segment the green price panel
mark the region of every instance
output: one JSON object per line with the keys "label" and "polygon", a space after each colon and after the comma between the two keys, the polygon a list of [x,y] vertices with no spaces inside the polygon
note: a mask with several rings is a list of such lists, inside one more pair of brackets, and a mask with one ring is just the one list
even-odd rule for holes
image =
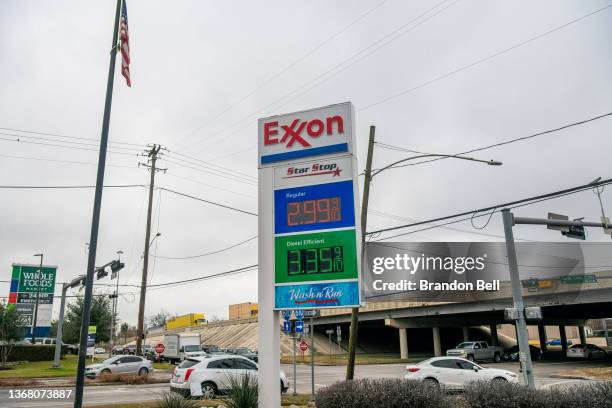
{"label": "green price panel", "polygon": [[355,230],[325,232],[275,237],[275,247],[276,283],[285,283],[345,279],[353,279],[357,277],[356,243]]}

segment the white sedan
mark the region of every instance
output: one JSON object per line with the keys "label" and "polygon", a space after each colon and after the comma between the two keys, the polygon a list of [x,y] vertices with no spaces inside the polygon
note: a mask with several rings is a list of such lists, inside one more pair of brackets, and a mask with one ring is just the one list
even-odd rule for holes
{"label": "white sedan", "polygon": [[406,367],[407,373],[404,377],[404,379],[425,381],[437,385],[441,385],[449,389],[461,389],[470,383],[480,381],[494,381],[518,383],[518,378],[517,374],[506,370],[491,368],[485,368],[466,359],[454,357],[438,357],[426,360],[414,365],[410,365]]}
{"label": "white sedan", "polygon": [[[224,393],[229,387],[230,376],[239,379],[240,377],[248,375],[256,381],[258,376],[258,367],[256,363],[247,358],[236,355],[212,355],[214,356],[186,358],[175,370],[170,382],[170,387],[172,391],[182,394],[183,396],[200,397],[204,399],[212,399],[216,396]],[[286,392],[289,387],[289,383],[284,372],[281,371],[279,392]]]}

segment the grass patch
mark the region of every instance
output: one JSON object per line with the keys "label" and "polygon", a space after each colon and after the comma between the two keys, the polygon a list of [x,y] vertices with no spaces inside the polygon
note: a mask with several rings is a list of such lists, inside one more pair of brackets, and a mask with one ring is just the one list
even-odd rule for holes
{"label": "grass patch", "polygon": [[[22,362],[11,364],[11,369],[5,370],[0,370],[0,379],[7,378],[34,378],[38,377],[42,378],[59,377],[75,377],[78,360],[78,356],[74,355],[70,355],[60,360],[61,368],[52,368],[53,361]],[[173,365],[166,363],[154,363],[153,365],[155,370],[167,370],[174,369]],[[106,359],[108,357],[96,357],[93,363],[97,363]],[[91,359],[86,359],[86,365],[92,364]]]}
{"label": "grass patch", "polygon": [[[356,354],[356,365],[383,364],[388,364],[403,363],[418,362],[431,356],[428,355],[417,355],[413,354],[408,360],[402,360],[398,354]],[[338,354],[330,356],[326,354],[321,354],[315,353],[315,364],[320,365],[347,365],[348,358],[348,354]],[[304,360],[302,360],[301,355],[298,354],[295,361],[299,364],[310,364],[310,355],[305,355]],[[285,355],[281,357],[281,363],[286,364],[292,364],[292,356],[287,356]]]}
{"label": "grass patch", "polygon": [[587,377],[602,380],[612,380],[612,367],[600,367],[596,368],[589,368],[570,370],[563,371],[558,374],[564,376],[581,377]]}
{"label": "grass patch", "polygon": [[[306,407],[309,400],[310,395],[302,395],[298,394],[297,396],[287,395],[283,395],[281,405],[284,406],[289,406],[293,404],[302,407]],[[149,401],[151,402],[133,403],[125,403],[104,405],[108,408],[157,408],[157,401]],[[216,408],[220,405],[225,407],[224,400],[192,400],[200,407],[212,407]],[[85,407],[95,407],[90,405],[85,405]],[[99,408],[99,405],[94,406]]]}

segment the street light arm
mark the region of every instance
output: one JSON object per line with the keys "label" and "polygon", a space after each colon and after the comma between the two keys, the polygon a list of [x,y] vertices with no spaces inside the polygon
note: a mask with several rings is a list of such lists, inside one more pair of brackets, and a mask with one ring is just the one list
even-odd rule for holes
{"label": "street light arm", "polygon": [[502,163],[497,161],[491,160],[485,160],[462,156],[441,154],[426,154],[422,155],[414,156],[399,160],[373,172],[370,177],[373,177],[378,174],[385,170],[392,168],[397,165],[404,162],[416,159],[431,157],[452,158],[480,162],[485,163],[491,165],[501,165]]}

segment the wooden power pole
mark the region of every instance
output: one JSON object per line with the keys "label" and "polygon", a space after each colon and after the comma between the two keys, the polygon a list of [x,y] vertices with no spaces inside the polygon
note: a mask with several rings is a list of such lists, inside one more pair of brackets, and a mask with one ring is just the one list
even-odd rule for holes
{"label": "wooden power pole", "polygon": [[[366,164],[364,175],[365,175],[363,195],[361,217],[362,259],[365,255],[365,242],[369,193],[371,178],[372,163],[375,140],[375,126],[370,126],[369,140]],[[358,316],[359,308],[352,308],[348,350],[348,359],[346,375],[346,380],[352,380],[354,377],[355,361],[355,357],[358,332]]]}
{"label": "wooden power pole", "polygon": [[144,249],[143,270],[141,284],[138,320],[136,346],[136,355],[142,355],[142,341],[144,337],[144,318],[148,268],[149,255],[151,222],[152,214],[153,194],[155,179],[155,175],[156,171],[166,171],[166,169],[158,169],[156,166],[156,162],[159,154],[162,147],[159,145],[153,145],[147,153],[150,164],[139,163],[139,165],[149,168],[150,174],[149,197]]}

